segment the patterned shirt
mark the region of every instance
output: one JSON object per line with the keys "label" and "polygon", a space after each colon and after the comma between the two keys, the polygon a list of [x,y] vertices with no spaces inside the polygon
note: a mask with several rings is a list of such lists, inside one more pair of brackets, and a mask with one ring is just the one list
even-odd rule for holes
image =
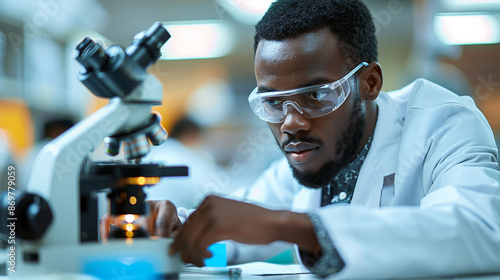
{"label": "patterned shirt", "polygon": [[357,156],[353,159],[354,160],[341,170],[339,172],[334,178],[331,183],[328,187],[322,189],[322,194],[321,205],[322,207],[327,205],[340,203],[347,204],[351,202],[353,196],[355,185],[357,181],[362,164],[363,164],[369,149],[371,145],[372,137],[370,137],[366,144]]}
{"label": "patterned shirt", "polygon": [[[328,232],[317,214],[311,213],[307,214],[313,226],[321,251],[312,254],[300,251],[300,256],[304,265],[313,273],[320,276],[325,277],[341,270],[345,265],[335,246],[329,236]],[[367,143],[353,161],[341,170],[335,177],[330,185],[322,189],[321,204],[322,207],[332,204],[350,204],[361,167],[364,162],[372,141],[372,135]]]}

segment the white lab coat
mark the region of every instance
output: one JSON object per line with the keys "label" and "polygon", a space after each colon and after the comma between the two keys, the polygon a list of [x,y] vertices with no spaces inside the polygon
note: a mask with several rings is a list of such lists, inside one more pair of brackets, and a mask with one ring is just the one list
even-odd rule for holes
{"label": "white lab coat", "polygon": [[[288,209],[293,211],[317,213],[328,230],[330,237],[346,264],[343,270],[331,277],[344,279],[422,277],[429,276],[500,271],[500,174],[497,160],[498,152],[492,132],[487,121],[469,97],[460,97],[445,89],[424,79],[419,79],[402,89],[387,93],[381,93],[376,100],[379,110],[373,141],[359,175],[352,201],[351,206],[333,205],[320,208],[320,190],[310,190],[299,185],[293,178],[289,167],[285,159],[275,163],[259,178],[249,192],[246,199],[273,209]],[[228,256],[235,262],[243,262],[267,258],[281,248],[283,244],[271,246],[249,246],[229,244]]]}

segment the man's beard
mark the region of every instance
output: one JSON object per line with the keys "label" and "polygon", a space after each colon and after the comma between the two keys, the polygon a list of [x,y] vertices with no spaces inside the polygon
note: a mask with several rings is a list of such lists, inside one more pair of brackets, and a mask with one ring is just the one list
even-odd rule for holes
{"label": "man's beard", "polygon": [[358,93],[354,103],[353,110],[349,119],[349,124],[346,128],[337,138],[337,148],[335,154],[336,158],[341,157],[337,160],[332,160],[323,165],[317,172],[309,172],[305,173],[300,171],[290,164],[292,169],[294,178],[301,184],[312,189],[319,189],[329,184],[342,169],[350,163],[357,153],[363,134],[366,121],[366,116],[365,112],[361,107],[361,101]]}

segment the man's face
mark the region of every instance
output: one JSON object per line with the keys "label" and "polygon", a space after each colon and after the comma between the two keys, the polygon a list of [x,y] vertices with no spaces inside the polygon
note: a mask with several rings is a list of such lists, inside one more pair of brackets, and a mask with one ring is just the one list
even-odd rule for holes
{"label": "man's face", "polygon": [[[361,101],[355,76],[349,79],[351,90],[350,94],[342,106],[333,112],[325,116],[311,119],[302,115],[289,105],[288,112],[284,119],[281,123],[268,123],[271,130],[294,172],[294,177],[303,185],[313,188],[319,188],[329,183],[337,173],[341,169],[349,163],[358,152],[366,121],[364,105]],[[288,90],[308,86],[330,83],[343,77],[351,70],[341,53],[337,38],[327,28],[314,32],[306,33],[298,37],[279,41],[273,41],[261,40],[256,51],[255,62],[255,70],[258,87],[275,90]]]}

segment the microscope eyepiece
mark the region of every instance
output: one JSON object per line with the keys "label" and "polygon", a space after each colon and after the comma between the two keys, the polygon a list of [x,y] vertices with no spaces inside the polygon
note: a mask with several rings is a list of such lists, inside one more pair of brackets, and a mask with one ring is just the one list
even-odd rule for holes
{"label": "microscope eyepiece", "polygon": [[77,45],[76,50],[76,55],[75,59],[80,62],[87,72],[94,70],[99,70],[106,66],[109,60],[109,57],[100,44],[92,41],[88,36]]}
{"label": "microscope eyepiece", "polygon": [[81,82],[94,94],[98,96],[107,98],[118,97],[126,97],[147,78],[147,68],[153,64],[159,59],[161,47],[170,38],[170,34],[160,23],[156,22],[146,31],[140,32],[126,50],[116,45],[110,47],[104,50],[101,45],[93,41],[88,37],[79,42],[75,48],[75,59],[81,64],[83,68],[78,77]]}
{"label": "microscope eyepiece", "polygon": [[91,38],[90,37],[86,37],[80,41],[75,48],[76,53],[75,58],[79,58],[77,57],[81,55],[81,54],[87,47],[87,46],[93,42]]}
{"label": "microscope eyepiece", "polygon": [[160,23],[156,22],[146,31],[140,32],[135,36],[133,41],[130,46],[126,49],[126,53],[131,56],[134,60],[144,68],[146,68],[157,61],[161,55],[160,49],[171,36],[167,31]]}

